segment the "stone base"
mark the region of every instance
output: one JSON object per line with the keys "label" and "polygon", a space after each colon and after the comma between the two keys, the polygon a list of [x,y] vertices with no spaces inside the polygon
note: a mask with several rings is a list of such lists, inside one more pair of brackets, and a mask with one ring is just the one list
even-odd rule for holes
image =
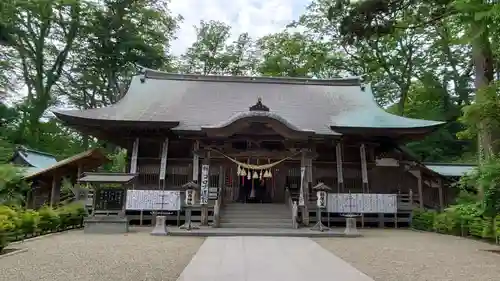
{"label": "stone base", "polygon": [[125,217],[113,215],[108,216],[106,215],[98,215],[85,218],[84,223],[84,233],[107,234],[117,234],[130,232],[129,231],[127,218]]}
{"label": "stone base", "polygon": [[151,235],[161,236],[165,236],[169,234],[168,233],[166,225],[166,216],[157,216],[156,219],[156,224],[152,232],[151,231]]}
{"label": "stone base", "polygon": [[344,231],[344,234],[350,236],[355,236],[359,235],[356,224],[356,218],[354,217],[346,217],[346,227]]}

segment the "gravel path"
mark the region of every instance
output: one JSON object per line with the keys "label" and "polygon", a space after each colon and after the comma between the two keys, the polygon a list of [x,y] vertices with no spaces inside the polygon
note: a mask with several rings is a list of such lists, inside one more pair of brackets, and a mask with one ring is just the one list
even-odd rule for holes
{"label": "gravel path", "polygon": [[477,241],[452,236],[403,230],[374,230],[362,230],[364,237],[348,239],[334,238],[319,238],[314,240],[322,246],[337,255],[377,281],[489,281],[500,281],[500,254],[483,251],[493,249],[500,250],[500,247]]}
{"label": "gravel path", "polygon": [[152,236],[145,232],[131,233],[124,235],[109,235],[85,234],[81,231],[72,231],[72,232],[45,237],[37,240],[11,246],[11,248],[28,248],[27,252],[5,257],[0,257],[0,281],[67,281],[71,280],[80,281],[139,281],[144,280],[153,281],[157,280],[168,281],[175,281],[196,252],[203,242],[203,238],[187,237],[162,237]]}

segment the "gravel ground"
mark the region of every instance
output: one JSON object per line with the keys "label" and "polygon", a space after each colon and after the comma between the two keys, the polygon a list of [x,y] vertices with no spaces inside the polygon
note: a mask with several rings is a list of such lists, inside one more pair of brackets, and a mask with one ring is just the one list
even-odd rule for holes
{"label": "gravel ground", "polygon": [[362,230],[364,237],[348,239],[332,238],[319,238],[314,240],[322,246],[345,260],[377,281],[488,281],[500,281],[500,254],[483,251],[493,249],[500,250],[500,247],[482,242],[458,237],[431,233],[417,232],[409,230],[374,230]]}
{"label": "gravel ground", "polygon": [[25,243],[9,246],[13,248],[28,248],[27,252],[5,257],[0,257],[0,281],[68,281],[73,280],[84,281],[139,281],[144,280],[153,281],[157,280],[168,281],[175,281],[196,252],[203,242],[203,238],[187,237],[164,237],[152,236],[145,232],[131,233],[123,235],[107,235],[85,234],[81,231],[73,231],[67,233],[54,235]]}

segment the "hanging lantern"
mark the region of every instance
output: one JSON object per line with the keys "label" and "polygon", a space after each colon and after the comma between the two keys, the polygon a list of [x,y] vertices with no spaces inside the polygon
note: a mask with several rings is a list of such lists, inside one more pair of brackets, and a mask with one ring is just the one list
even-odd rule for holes
{"label": "hanging lantern", "polygon": [[271,178],[272,178],[272,173],[270,168],[268,171],[268,177]]}
{"label": "hanging lantern", "polygon": [[242,168],[239,175],[244,177],[245,176],[247,175],[246,170]]}
{"label": "hanging lantern", "polygon": [[259,177],[259,176],[255,170],[253,173],[253,177],[252,175],[253,179],[258,179]]}
{"label": "hanging lantern", "polygon": [[264,177],[264,173],[261,169],[261,171],[259,171],[259,179],[263,179]]}
{"label": "hanging lantern", "polygon": [[237,175],[240,176],[241,174],[241,166],[238,165],[237,170]]}
{"label": "hanging lantern", "polygon": [[250,170],[247,174],[247,178],[249,181],[252,177],[251,178],[251,173]]}

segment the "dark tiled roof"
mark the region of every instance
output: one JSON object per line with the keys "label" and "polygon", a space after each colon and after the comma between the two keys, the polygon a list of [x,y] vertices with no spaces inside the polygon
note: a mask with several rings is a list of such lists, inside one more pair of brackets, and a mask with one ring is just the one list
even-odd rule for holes
{"label": "dark tiled roof", "polygon": [[249,107],[254,106],[260,96],[262,100],[262,104],[269,108],[270,118],[277,119],[293,130],[312,131],[318,134],[338,134],[330,129],[331,126],[346,127],[409,128],[431,127],[441,124],[440,122],[411,119],[392,115],[386,112],[375,103],[370,87],[362,87],[361,81],[357,78],[324,80],[296,78],[245,77],[187,75],[162,73],[154,71],[148,71],[143,75],[134,76],[125,97],[114,105],[99,109],[64,111],[54,112],[58,117],[70,124],[76,119],[91,120],[142,122],[180,122],[173,130],[189,130],[195,131],[216,126],[226,125],[232,121],[240,119],[249,113]]}

